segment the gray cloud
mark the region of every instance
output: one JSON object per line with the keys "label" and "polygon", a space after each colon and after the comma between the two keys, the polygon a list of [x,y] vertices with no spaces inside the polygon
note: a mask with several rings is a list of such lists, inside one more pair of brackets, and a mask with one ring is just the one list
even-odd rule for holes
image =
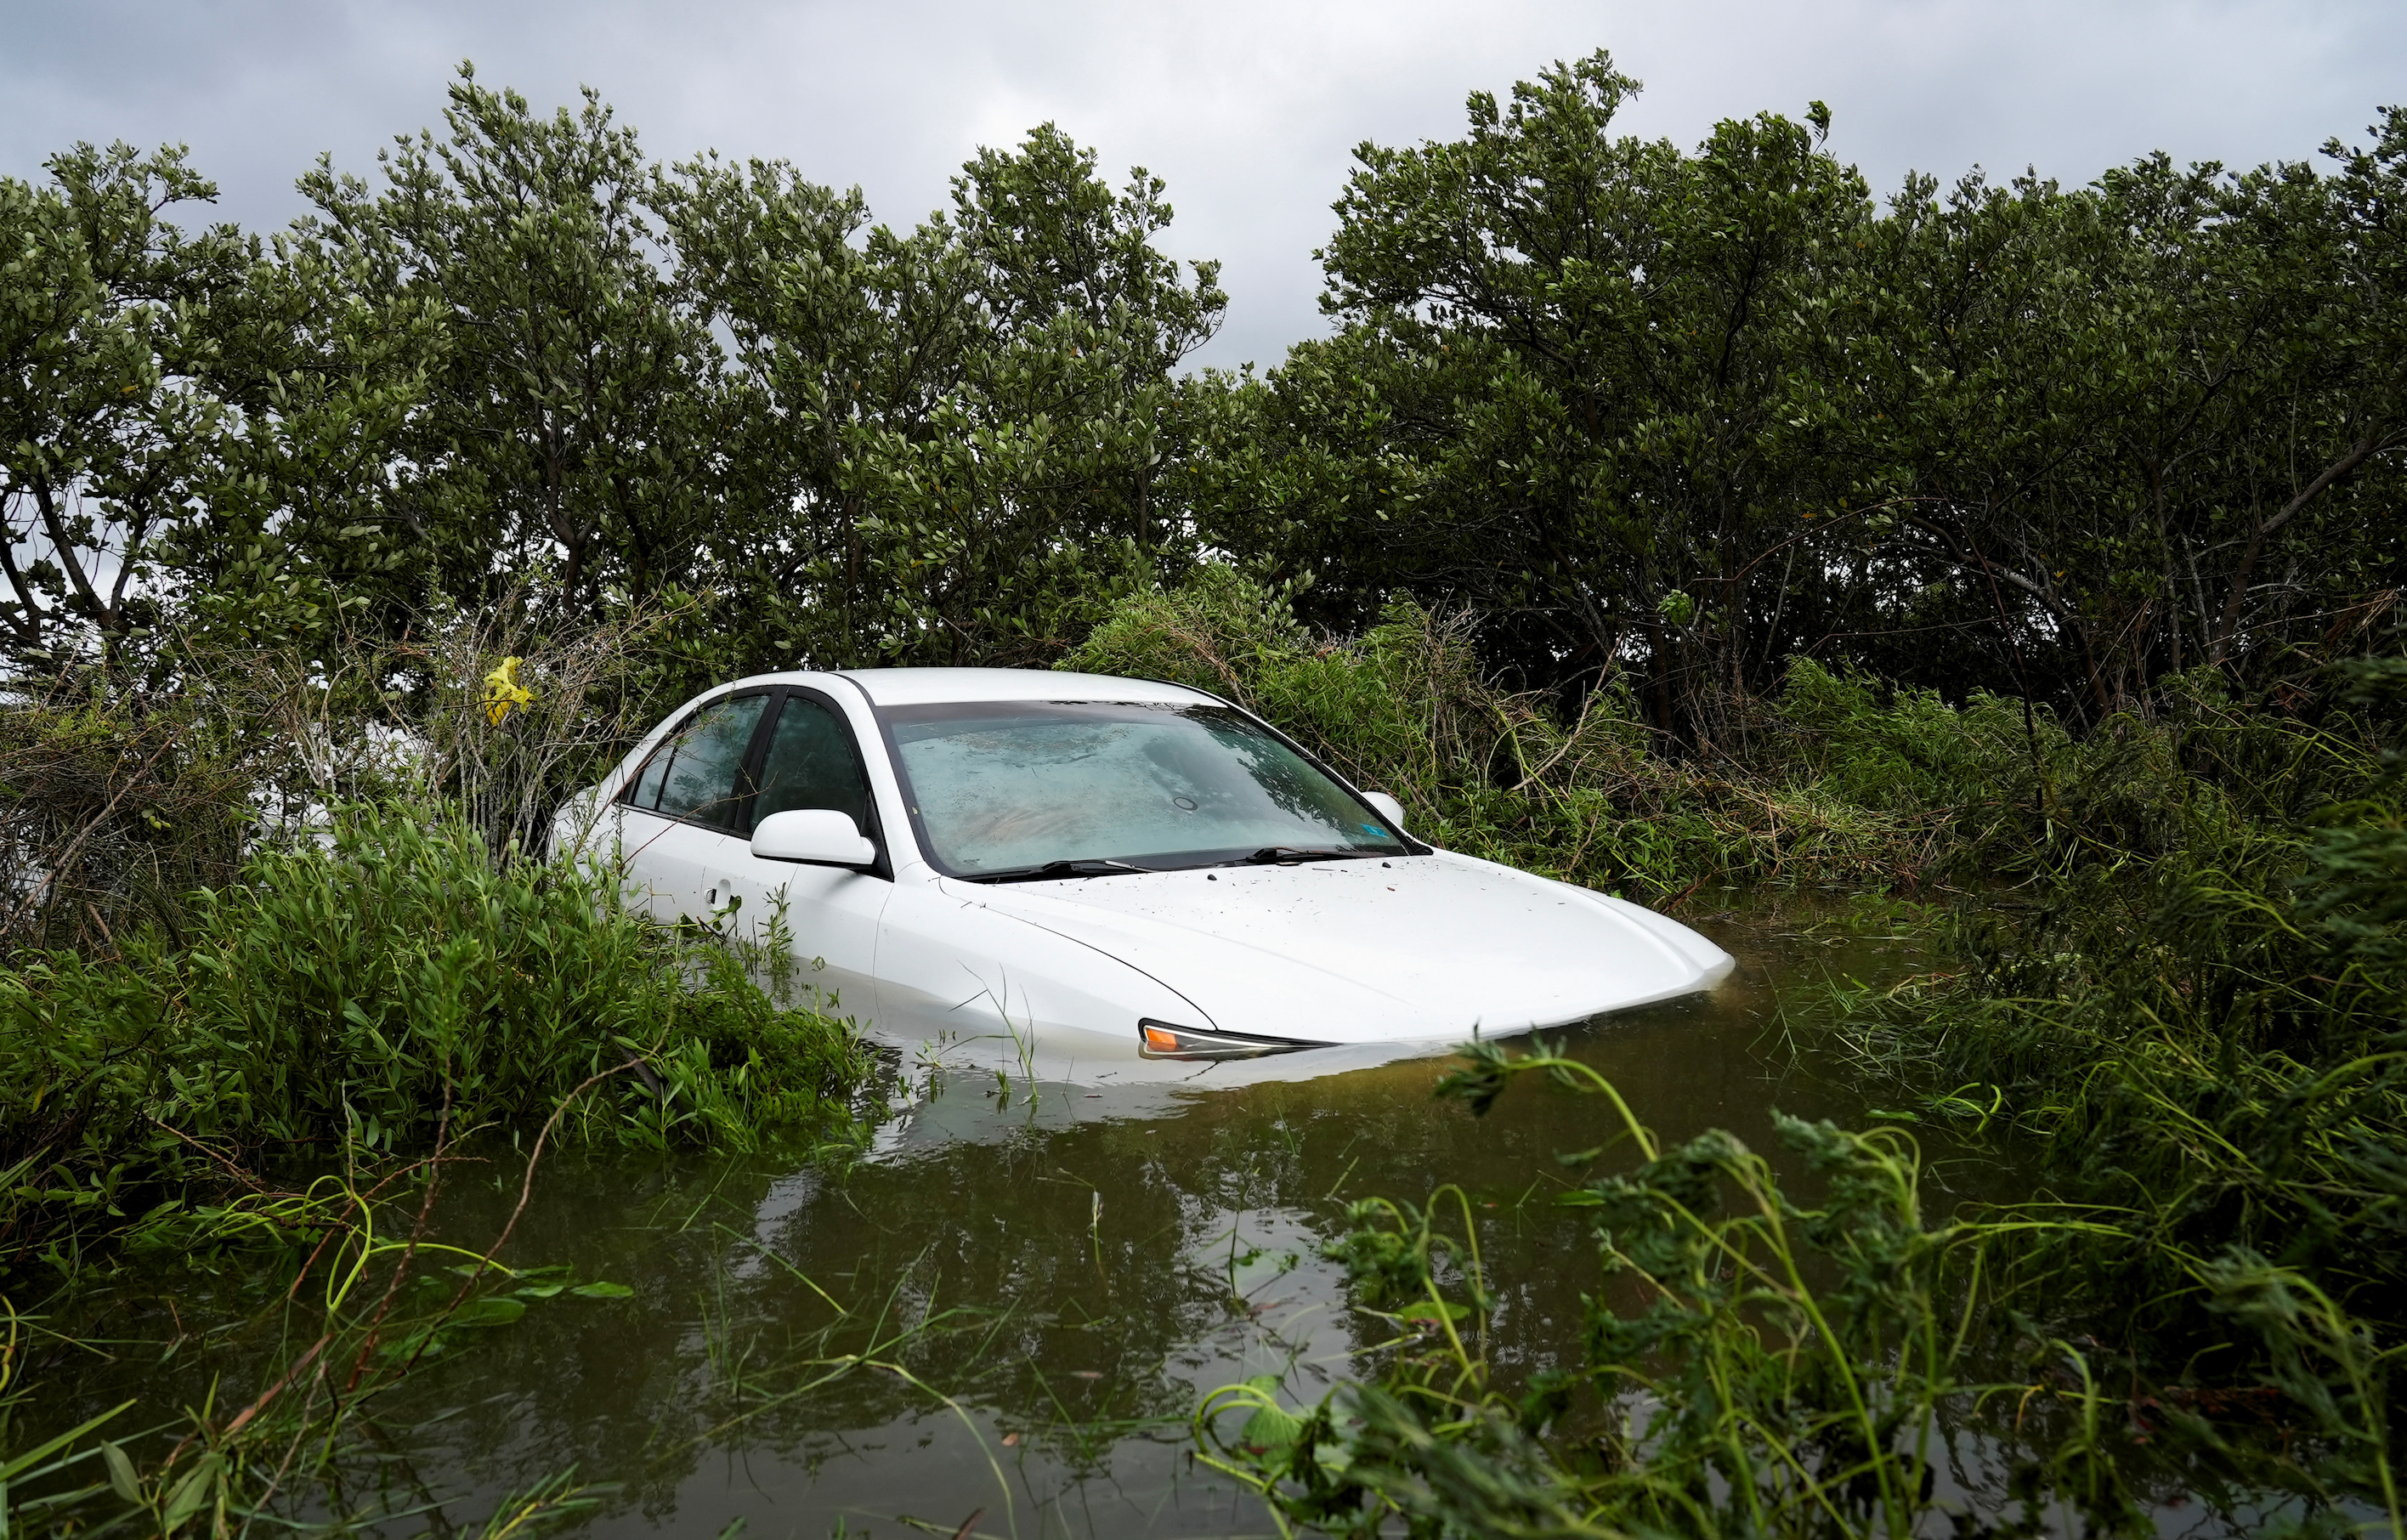
{"label": "gray cloud", "polygon": [[1013,143],[1033,123],[1057,120],[1117,171],[1138,163],[1166,178],[1179,217],[1167,244],[1181,256],[1222,258],[1232,312],[1207,362],[1275,361],[1289,341],[1321,330],[1313,260],[1356,144],[1455,136],[1471,89],[1502,91],[1551,62],[1604,46],[1648,88],[1627,114],[1631,131],[1693,144],[1720,118],[1828,100],[1837,116],[1832,146],[1885,190],[1914,167],[1950,178],[1976,163],[2003,175],[2030,166],[2072,183],[2151,150],[2238,164],[2310,156],[2328,136],[2359,137],[2378,104],[2407,98],[2407,9],[2389,0],[2357,3],[1980,3],[1976,0],[1830,0],[1825,5],[1508,0],[1481,5],[1237,0],[1213,7],[1138,7],[1076,0],[1018,6],[707,0],[674,7],[619,0],[389,0],[332,4],[288,0],[79,0],[73,4],[0,0],[0,81],[13,108],[0,126],[0,171],[36,177],[43,156],[75,139],[188,142],[234,219],[269,228],[301,211],[291,182],[321,150],[362,172],[391,135],[438,121],[444,84],[460,59],[548,107],[592,84],[663,158],[703,150],[790,160],[815,179],[863,188],[879,218],[906,224],[944,201],[947,178],[978,145]]}

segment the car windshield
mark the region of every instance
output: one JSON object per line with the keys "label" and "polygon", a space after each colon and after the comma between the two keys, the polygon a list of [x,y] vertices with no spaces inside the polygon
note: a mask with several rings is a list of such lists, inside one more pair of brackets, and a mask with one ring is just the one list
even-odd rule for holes
{"label": "car windshield", "polygon": [[1072,702],[936,704],[885,708],[916,815],[937,864],[967,877],[1034,873],[1054,863],[1092,863],[1091,876],[1125,866],[1163,867],[1325,855],[1394,856],[1408,853],[1398,833],[1302,756],[1238,713],[1224,707]]}

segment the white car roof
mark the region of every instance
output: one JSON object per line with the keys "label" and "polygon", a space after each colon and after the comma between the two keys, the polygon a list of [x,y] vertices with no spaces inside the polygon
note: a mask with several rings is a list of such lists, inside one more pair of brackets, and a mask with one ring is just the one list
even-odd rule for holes
{"label": "white car roof", "polygon": [[1024,700],[1131,702],[1176,705],[1212,704],[1213,697],[1182,686],[1144,680],[1075,673],[1031,669],[904,667],[841,671],[842,677],[856,681],[877,706],[891,706]]}

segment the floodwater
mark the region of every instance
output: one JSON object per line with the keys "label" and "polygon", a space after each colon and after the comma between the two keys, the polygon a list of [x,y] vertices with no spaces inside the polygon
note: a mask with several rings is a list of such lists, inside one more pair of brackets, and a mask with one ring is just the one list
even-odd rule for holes
{"label": "floodwater", "polygon": [[[1605,1099],[1518,1082],[1486,1119],[1431,1095],[1443,1058],[1244,1089],[1034,1086],[990,1073],[910,1071],[869,1158],[849,1163],[548,1158],[504,1261],[563,1282],[623,1284],[627,1297],[551,1296],[508,1325],[451,1333],[452,1347],[376,1402],[340,1508],[415,1513],[389,1532],[478,1527],[509,1494],[564,1473],[606,1488],[576,1533],[786,1536],[942,1534],[1157,1536],[1272,1533],[1260,1507],[1194,1458],[1189,1417],[1211,1389],[1269,1373],[1306,1403],[1355,1370],[1380,1323],[1347,1310],[1340,1269],[1318,1254],[1353,1200],[1380,1195],[1419,1202],[1446,1180],[1469,1193],[1503,1308],[1493,1359],[1511,1375],[1577,1343],[1581,1291],[1595,1276],[1587,1220],[1551,1200],[1584,1176],[1553,1157],[1606,1143],[1617,1130]],[[1667,1140],[1723,1127],[1781,1162],[1771,1110],[1861,1125],[1873,1110],[1811,1041],[1791,1042],[1779,1001],[1833,977],[1891,978],[1916,961],[1897,938],[1723,915],[1696,921],[1741,960],[1737,977],[1712,994],[1596,1022],[1570,1034],[1565,1048],[1613,1080],[1643,1120]],[[116,1344],[70,1371],[72,1411],[140,1395],[146,1421],[171,1423],[181,1407],[248,1401],[272,1355],[278,1299],[234,1257],[146,1264],[85,1300],[78,1331]],[[480,1250],[518,1200],[518,1167],[455,1167],[436,1221],[446,1239]],[[1960,1160],[1931,1146],[1931,1202],[2015,1182],[1994,1155]]]}

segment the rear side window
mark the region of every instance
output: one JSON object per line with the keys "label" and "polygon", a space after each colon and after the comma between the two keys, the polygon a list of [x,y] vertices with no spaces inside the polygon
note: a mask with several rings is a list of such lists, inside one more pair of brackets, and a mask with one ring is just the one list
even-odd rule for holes
{"label": "rear side window", "polygon": [[657,749],[637,775],[628,800],[634,806],[719,828],[734,830],[748,786],[742,784],[743,763],[768,697],[756,694],[714,703],[699,711],[688,723]]}
{"label": "rear side window", "polygon": [[752,808],[752,826],[774,812],[796,809],[827,809],[844,812],[864,832],[869,828],[869,792],[862,762],[848,729],[831,708],[806,695],[788,695],[776,723],[762,769],[760,791]]}

